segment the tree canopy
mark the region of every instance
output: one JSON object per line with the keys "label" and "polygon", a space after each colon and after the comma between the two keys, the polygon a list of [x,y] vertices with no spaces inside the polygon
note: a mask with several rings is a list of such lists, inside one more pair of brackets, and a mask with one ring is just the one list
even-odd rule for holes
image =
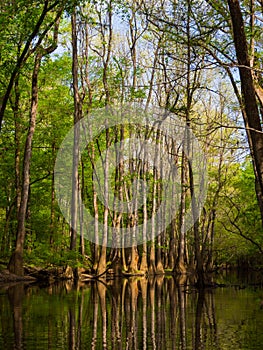
{"label": "tree canopy", "polygon": [[[263,151],[262,120],[263,116],[262,37],[263,4],[261,0],[242,1],[187,0],[179,2],[174,0],[106,1],[29,1],[3,1],[0,6],[1,35],[0,40],[0,94],[1,98],[0,121],[0,249],[2,258],[9,262],[10,271],[23,275],[23,264],[84,266],[95,275],[102,275],[111,268],[117,273],[162,273],[167,270],[180,274],[195,270],[201,284],[206,282],[204,273],[226,265],[262,265],[263,233]],[[139,120],[111,125],[110,113],[119,108],[125,110],[129,106],[131,111],[141,108],[142,115],[159,108],[179,118],[185,125],[183,144],[176,144],[176,137],[162,130],[166,117],[150,125]],[[75,124],[72,152],[72,182],[67,205],[70,221],[61,213],[54,172],[56,159],[64,137]],[[192,164],[190,131],[194,134],[206,159],[207,179],[207,196],[202,208],[198,207],[198,188],[195,182],[197,168]],[[172,199],[164,208],[165,185],[168,169],[171,182],[170,195]],[[155,148],[150,160],[146,148],[138,150],[134,139],[143,140],[143,145],[152,144]],[[142,240],[139,245],[133,243],[138,224],[142,226]],[[165,226],[157,235],[156,217],[159,211]],[[80,151],[80,136],[84,133],[89,141],[84,151]],[[94,219],[90,222],[85,222],[81,201]],[[121,233],[124,228],[130,232],[129,241],[124,242]],[[97,110],[108,110],[106,117],[99,120]],[[97,179],[99,170],[104,178],[99,188]],[[171,213],[172,221],[166,223],[166,212]],[[147,232],[147,222],[152,222],[151,232]],[[129,156],[124,152],[128,144],[130,151]],[[194,223],[187,227],[188,216]],[[80,120],[86,120],[84,128]]]}

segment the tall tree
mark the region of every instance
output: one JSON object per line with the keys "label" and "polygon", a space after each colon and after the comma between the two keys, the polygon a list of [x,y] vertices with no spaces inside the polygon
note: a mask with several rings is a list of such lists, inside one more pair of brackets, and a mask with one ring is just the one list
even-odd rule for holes
{"label": "tall tree", "polygon": [[232,22],[233,33],[233,37],[241,82],[241,88],[246,118],[245,122],[248,139],[251,140],[250,147],[251,155],[255,165],[255,176],[258,183],[259,189],[258,188],[260,206],[262,209],[263,193],[263,134],[259,110],[256,96],[256,92],[250,63],[251,63],[245,31],[245,26],[239,1],[237,0],[228,0],[228,4]]}
{"label": "tall tree", "polygon": [[25,226],[30,187],[30,166],[32,154],[32,143],[36,125],[36,121],[38,105],[38,77],[42,58],[47,55],[53,52],[57,47],[59,20],[59,16],[55,23],[52,44],[45,48],[41,46],[37,49],[34,62],[34,67],[32,77],[31,104],[29,122],[29,126],[26,140],[23,164],[22,189],[20,207],[19,205],[18,218],[16,244],[15,250],[10,259],[8,267],[10,272],[23,276],[24,272],[23,261],[23,254],[26,230]]}
{"label": "tall tree", "polygon": [[79,73],[78,60],[78,47],[77,24],[77,19],[76,8],[74,8],[71,17],[72,39],[72,69],[73,85],[74,107],[74,135],[72,167],[72,186],[71,211],[71,238],[70,249],[75,251],[77,240],[78,209],[79,197],[78,199],[79,191],[79,176],[78,172],[79,158],[79,147],[80,127],[79,122],[82,117],[82,100],[79,91],[79,81],[78,77]]}

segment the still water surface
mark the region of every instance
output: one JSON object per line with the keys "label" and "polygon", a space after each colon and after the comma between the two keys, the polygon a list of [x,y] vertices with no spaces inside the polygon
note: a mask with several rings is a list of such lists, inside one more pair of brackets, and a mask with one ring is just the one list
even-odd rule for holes
{"label": "still water surface", "polygon": [[178,350],[199,349],[233,350],[246,349],[263,349],[263,288],[259,281],[253,282],[235,277],[220,277],[220,282],[226,282],[232,286],[211,289],[201,293],[186,285],[179,286],[171,276],[151,279],[136,278],[88,283],[76,286],[66,283],[44,287],[19,284],[0,288],[0,349],[24,349],[28,350],[49,349],[130,349],[134,350],[153,349],[174,349]]}

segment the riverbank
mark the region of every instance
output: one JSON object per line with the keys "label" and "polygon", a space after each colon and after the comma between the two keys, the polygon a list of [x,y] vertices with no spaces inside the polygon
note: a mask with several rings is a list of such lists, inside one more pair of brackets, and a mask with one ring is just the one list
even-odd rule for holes
{"label": "riverbank", "polygon": [[[70,281],[73,283],[81,282],[85,283],[96,280],[114,280],[119,278],[124,279],[144,277],[151,279],[159,276],[168,276],[173,277],[177,285],[190,285],[199,288],[196,284],[196,274],[192,271],[186,274],[179,275],[170,270],[165,271],[162,275],[159,274],[153,275],[148,274],[147,272],[143,273],[140,271],[133,273],[129,273],[120,271],[117,275],[114,273],[114,269],[108,268],[105,273],[99,276],[94,274],[90,270],[83,267],[73,268],[67,265],[65,266],[50,266],[44,267],[28,266],[24,266],[24,276],[18,276],[8,271],[5,264],[1,263],[0,274],[0,285],[19,282],[36,283],[36,284],[51,285],[57,282],[64,281]],[[227,287],[234,286],[238,288],[242,288],[242,286],[252,284],[250,280],[245,281],[239,286],[236,281],[230,280],[226,284],[224,275],[229,275],[229,272],[234,271],[240,276],[243,274],[250,276],[247,269],[243,270],[234,268],[232,269],[223,269],[221,268],[206,275],[209,282],[204,285],[205,288]],[[254,269],[250,271],[253,274],[255,283],[255,274],[258,275],[257,285],[261,285],[263,278],[263,269]]]}

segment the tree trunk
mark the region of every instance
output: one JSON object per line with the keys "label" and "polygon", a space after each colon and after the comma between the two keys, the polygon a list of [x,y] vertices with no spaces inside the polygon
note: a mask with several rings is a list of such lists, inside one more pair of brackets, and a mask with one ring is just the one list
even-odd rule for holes
{"label": "tree trunk", "polygon": [[185,258],[185,218],[186,212],[185,214],[186,208],[185,209],[186,203],[186,185],[187,187],[186,178],[186,157],[184,151],[182,153],[181,175],[181,186],[182,188],[180,204],[179,230],[178,255],[176,265],[174,271],[179,274],[183,274],[186,273]]}
{"label": "tree trunk", "polygon": [[16,207],[17,219],[18,217],[19,209],[21,201],[21,174],[20,170],[21,158],[21,127],[20,114],[19,112],[20,108],[19,104],[20,104],[19,80],[19,75],[18,75],[15,81],[14,89],[15,91],[15,101],[13,109],[15,122],[15,170],[16,184],[15,182],[16,190]]}
{"label": "tree trunk", "polygon": [[[250,149],[251,155],[255,163],[255,176],[259,185],[259,193],[258,200],[262,202],[263,194],[263,140],[260,116],[257,104],[256,93],[251,70],[250,67],[250,62],[246,37],[244,29],[244,23],[241,10],[240,5],[238,0],[228,0],[228,4],[232,21],[234,43],[235,45],[237,60],[238,60],[242,94],[247,120],[245,120],[247,134],[249,139],[251,139]],[[260,215],[263,215],[262,211]]]}
{"label": "tree trunk", "polygon": [[[97,194],[96,188],[94,182],[95,181],[93,178],[92,183],[93,200],[94,216],[94,253],[93,260],[94,258],[93,267],[93,271],[97,271],[99,260],[100,249],[99,244],[99,212]],[[94,164],[95,158],[95,150],[93,142],[91,146],[92,148],[92,156],[91,154],[93,164]]]}
{"label": "tree trunk", "polygon": [[147,212],[147,198],[146,179],[146,171],[147,169],[145,161],[144,160],[143,169],[142,167],[143,175],[143,238],[142,253],[140,266],[140,270],[144,272],[147,272],[148,270],[147,255],[147,221],[148,217]]}
{"label": "tree trunk", "polygon": [[108,227],[109,205],[109,154],[110,138],[107,119],[105,123],[106,131],[106,140],[105,159],[103,160],[104,168],[104,191],[103,195],[104,201],[104,208],[103,229],[103,235],[101,251],[100,257],[98,265],[97,274],[100,275],[106,271],[107,257],[107,253],[108,231]]}
{"label": "tree trunk", "polygon": [[[106,136],[106,145],[104,165],[104,207],[103,230],[103,237],[102,244],[98,266],[97,270],[97,274],[99,275],[106,271],[107,259],[108,226],[109,206],[109,162],[108,149],[110,145],[110,138],[108,126],[108,121],[106,118],[105,122]],[[107,40],[105,34],[105,24],[101,20],[101,16],[99,16],[100,20],[100,32],[103,44],[103,54],[102,58],[103,64],[103,74],[102,76],[104,92],[105,92],[105,105],[107,110],[110,103],[110,94],[108,82],[108,68],[110,60],[112,48],[112,1],[110,0],[108,5],[108,9],[107,16],[108,14],[107,23],[109,32]]]}
{"label": "tree trunk", "polygon": [[79,198],[79,208],[80,226],[80,235],[79,248],[79,252],[84,258],[85,253],[85,249],[84,230],[84,221],[83,214],[84,216],[83,209],[81,203],[81,199],[83,202],[84,198],[85,181],[84,168],[84,164],[82,160],[81,162],[81,198]]}
{"label": "tree trunk", "polygon": [[74,131],[73,157],[72,166],[72,187],[71,210],[71,227],[70,232],[71,236],[70,249],[75,251],[77,240],[77,231],[78,211],[78,207],[79,179],[78,171],[79,157],[79,146],[80,128],[78,123],[81,118],[82,114],[82,104],[79,93],[79,89],[78,85],[79,81],[78,76],[78,40],[77,33],[76,12],[75,8],[71,17],[72,41],[72,72],[73,82],[74,104],[74,122],[75,126]]}
{"label": "tree trunk", "polygon": [[[135,160],[136,166],[135,164],[135,168],[137,183],[134,187],[132,192],[132,202],[133,202],[131,206],[131,237],[132,241],[131,252],[131,259],[128,271],[131,273],[137,273],[138,271],[138,266],[139,256],[137,246],[137,239],[136,234],[138,222],[138,207],[139,185],[139,180],[140,166]],[[137,152],[137,150],[134,151]],[[134,171],[134,169],[131,170]]]}
{"label": "tree trunk", "polygon": [[22,188],[21,201],[19,208],[18,217],[18,221],[15,251],[13,253],[10,259],[8,266],[9,271],[23,277],[24,272],[23,263],[23,255],[25,236],[25,226],[27,207],[29,195],[30,177],[30,166],[32,154],[32,145],[33,137],[35,130],[36,120],[38,101],[38,75],[40,67],[42,55],[39,53],[36,54],[33,73],[32,78],[32,93],[31,102],[30,119],[28,132],[26,141],[24,157],[23,168]]}
{"label": "tree trunk", "polygon": [[160,158],[160,130],[156,130],[156,138],[155,142],[157,146],[155,150],[154,160],[153,177],[153,183],[152,204],[152,213],[151,222],[152,223],[151,230],[151,242],[150,253],[149,270],[149,274],[155,274],[156,272],[156,262],[155,255],[156,251],[155,246],[155,239],[157,226],[156,219],[157,202],[158,190],[158,186],[157,184],[159,180]]}
{"label": "tree trunk", "polygon": [[[162,162],[161,156],[160,158],[157,167],[157,169],[159,165],[159,169],[157,172],[157,177],[158,181],[157,188],[157,207],[159,211],[162,210],[160,214],[161,217],[160,222],[161,220],[158,230],[159,232],[157,238],[157,242],[156,263],[156,273],[159,274],[164,274],[164,265],[162,259],[162,249],[164,232],[163,231],[163,227],[166,227],[165,223],[165,203],[162,203],[162,191],[165,191],[164,190],[161,184],[161,180],[165,177],[163,172],[164,170],[164,165]],[[161,147],[163,148],[164,146],[164,142],[165,142],[163,137],[160,137],[160,140],[158,144],[158,152],[159,154],[164,153],[164,149],[162,149],[162,153],[161,151]],[[161,204],[164,206],[161,210],[160,208]]]}
{"label": "tree trunk", "polygon": [[[52,246],[54,242],[55,226],[55,174],[53,170],[52,175],[51,194],[51,203],[50,222],[50,237],[49,242],[50,240],[50,246]],[[55,142],[53,142],[52,145],[52,158],[55,159]]]}
{"label": "tree trunk", "polygon": [[24,272],[23,263],[23,255],[25,236],[25,226],[27,211],[28,201],[30,190],[30,169],[32,153],[32,143],[35,130],[38,104],[38,78],[42,57],[53,52],[57,48],[57,44],[59,23],[59,15],[58,15],[54,25],[53,40],[52,44],[48,48],[39,47],[35,57],[34,66],[32,77],[32,84],[31,103],[29,123],[29,127],[26,140],[23,164],[22,189],[21,194],[21,202],[19,207],[16,243],[15,250],[11,256],[8,266],[9,271],[18,275],[23,276]]}

